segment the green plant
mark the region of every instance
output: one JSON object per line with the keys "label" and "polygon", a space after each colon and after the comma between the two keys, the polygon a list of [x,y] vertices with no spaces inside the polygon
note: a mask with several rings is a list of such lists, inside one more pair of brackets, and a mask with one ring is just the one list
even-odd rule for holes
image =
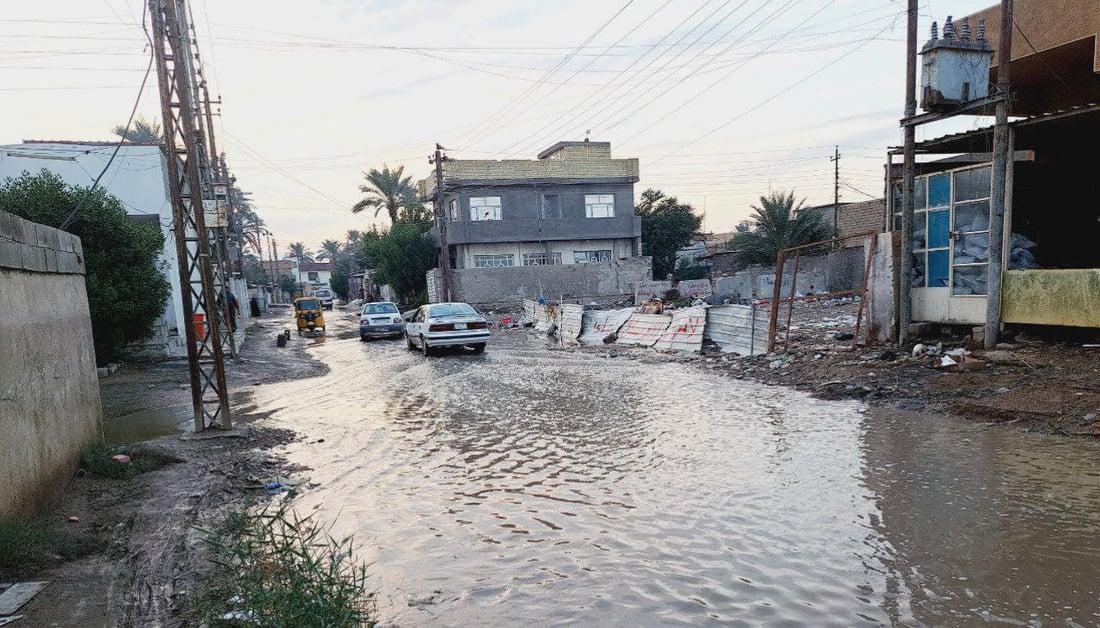
{"label": "green plant", "polygon": [[205,581],[203,592],[193,600],[192,614],[196,624],[225,625],[299,626],[352,626],[373,625],[374,598],[367,592],[367,569],[355,560],[352,538],[335,539],[329,529],[317,526],[309,517],[302,518],[284,502],[276,507],[250,513],[232,512],[217,530],[199,529],[211,553],[213,572]]}
{"label": "green plant", "polygon": [[778,251],[832,238],[835,232],[819,211],[803,210],[804,200],[795,205],[795,193],[772,192],[767,196],[760,196],[760,206],[752,206],[753,213],[748,221],[748,231],[742,231],[740,226],[727,245],[735,254],[740,265],[759,264],[776,264]]}
{"label": "green plant", "polygon": [[[87,473],[93,476],[112,478],[125,478],[158,469],[167,465],[184,461],[171,454],[146,445],[113,445],[100,442],[85,448],[81,454],[81,468]],[[130,462],[118,462],[112,457],[122,453],[130,458]]]}
{"label": "green plant", "polygon": [[363,173],[366,184],[359,186],[359,190],[366,196],[352,207],[352,213],[358,213],[366,209],[373,209],[376,217],[384,208],[393,223],[398,222],[402,208],[414,207],[420,203],[416,200],[416,192],[411,183],[411,176],[404,175],[404,166],[400,166],[391,171],[385,164],[382,171],[373,168],[368,172]]}
{"label": "green plant", "polygon": [[689,204],[681,203],[674,197],[667,197],[660,190],[648,189],[641,195],[641,200],[635,208],[635,214],[641,216],[642,228],[642,253],[652,257],[653,277],[659,280],[665,279],[675,268],[677,251],[691,244],[693,239],[701,227],[701,218],[695,215],[693,209]]}
{"label": "green plant", "polygon": [[60,560],[73,559],[99,551],[104,544],[94,537],[63,530],[52,524],[39,520],[9,520],[0,522],[0,580],[7,581],[29,576],[57,565]]}
{"label": "green plant", "polygon": [[398,220],[388,231],[375,238],[365,239],[364,244],[368,257],[378,271],[374,278],[377,283],[390,284],[398,294],[400,300],[405,303],[412,302],[417,294],[425,292],[427,287],[426,272],[436,266],[437,248],[434,239],[425,231],[431,226],[420,222],[405,222]]}
{"label": "green plant", "polygon": [[80,210],[67,230],[81,239],[86,269],[85,280],[97,363],[103,364],[113,361],[127,344],[147,338],[153,333],[154,324],[164,311],[171,287],[156,263],[164,245],[164,237],[159,227],[137,222],[130,218],[118,200],[101,189],[90,192],[88,188],[66,184],[56,175],[44,169],[38,176],[24,172],[18,179],[9,178],[0,183],[0,209],[37,223],[58,228],[76,209]]}

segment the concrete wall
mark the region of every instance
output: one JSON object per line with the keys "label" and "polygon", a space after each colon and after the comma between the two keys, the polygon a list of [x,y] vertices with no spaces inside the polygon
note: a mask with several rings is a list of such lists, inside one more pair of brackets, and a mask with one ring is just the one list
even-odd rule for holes
{"label": "concrete wall", "polygon": [[477,269],[462,269],[453,271],[455,299],[483,307],[519,306],[524,298],[537,299],[540,295],[555,301],[561,298],[567,301],[587,303],[593,301],[603,304],[632,299],[634,282],[651,279],[651,257],[635,257],[610,263]]}
{"label": "concrete wall", "polygon": [[[157,323],[155,336],[144,343],[148,355],[186,356],[186,340],[179,326],[184,316],[178,262],[172,225],[172,211],[167,178],[167,163],[158,145],[123,145],[101,180],[101,187],[109,194],[117,198],[130,216],[157,222],[165,235],[165,243],[158,262],[171,286],[171,294],[165,312]],[[111,143],[50,142],[18,144],[0,146],[0,179],[20,176],[24,171],[35,175],[45,169],[72,185],[90,186],[94,180],[91,174],[104,170],[116,145]]]}
{"label": "concrete wall", "polygon": [[458,268],[476,268],[474,255],[498,255],[503,254],[512,255],[514,266],[523,266],[523,254],[560,254],[562,264],[575,264],[575,252],[601,250],[610,251],[611,259],[616,260],[635,256],[633,239],[608,240],[604,239],[587,240],[534,242],[520,242],[460,245],[456,247],[455,262]]}
{"label": "concrete wall", "polygon": [[0,492],[0,519],[31,513],[68,479],[75,469],[80,450],[100,434],[101,408],[80,240],[72,235],[0,212],[0,403],[0,477],[4,478],[4,490]]}

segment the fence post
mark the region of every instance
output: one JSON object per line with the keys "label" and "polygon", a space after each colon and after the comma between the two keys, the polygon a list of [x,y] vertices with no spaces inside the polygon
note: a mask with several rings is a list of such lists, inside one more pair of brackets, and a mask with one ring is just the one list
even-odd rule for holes
{"label": "fence post", "polygon": [[785,251],[779,251],[776,262],[775,279],[769,319],[769,334],[767,348],[768,353],[774,352],[775,337],[777,330],[778,308],[779,299],[781,294],[781,287],[783,272],[785,261]]}

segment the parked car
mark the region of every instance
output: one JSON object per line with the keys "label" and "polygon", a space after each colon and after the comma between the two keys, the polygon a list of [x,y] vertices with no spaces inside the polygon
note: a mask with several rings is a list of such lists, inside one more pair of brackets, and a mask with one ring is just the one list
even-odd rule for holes
{"label": "parked car", "polygon": [[313,290],[312,296],[320,300],[324,309],[332,310],[334,305],[334,294],[332,290],[328,288],[321,288]]}
{"label": "parked car", "polygon": [[476,353],[483,353],[490,336],[488,323],[473,307],[465,303],[437,303],[421,306],[406,327],[407,346],[410,351],[418,348],[427,356],[432,354],[436,348],[455,346],[468,346]]}
{"label": "parked car", "polygon": [[364,304],[360,316],[359,331],[361,340],[365,341],[370,338],[387,337],[398,338],[405,332],[405,322],[396,304],[389,302],[374,302]]}

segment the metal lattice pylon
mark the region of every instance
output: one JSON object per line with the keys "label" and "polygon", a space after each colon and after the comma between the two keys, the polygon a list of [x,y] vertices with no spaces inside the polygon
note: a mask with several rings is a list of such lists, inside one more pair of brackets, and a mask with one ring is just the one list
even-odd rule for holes
{"label": "metal lattice pylon", "polygon": [[217,227],[208,228],[204,199],[214,200],[211,183],[204,168],[205,153],[202,124],[197,105],[197,89],[191,52],[184,19],[187,14],[184,0],[149,0],[152,41],[157,67],[170,195],[173,208],[174,236],[177,251],[185,321],[180,322],[186,335],[195,426],[195,432],[214,426],[231,427],[223,354],[224,307],[219,307],[215,264],[216,246],[211,245],[211,231]]}

